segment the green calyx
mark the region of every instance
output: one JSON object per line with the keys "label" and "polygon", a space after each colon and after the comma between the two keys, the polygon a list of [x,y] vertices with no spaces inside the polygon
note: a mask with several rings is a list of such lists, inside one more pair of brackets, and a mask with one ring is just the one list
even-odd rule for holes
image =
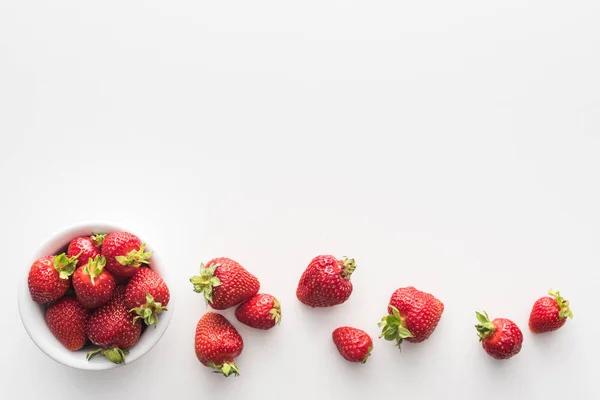
{"label": "green calyx", "polygon": [[356,268],[356,264],[354,259],[350,259],[346,257],[343,258],[343,263],[344,267],[341,273],[342,278],[346,280],[349,280],[352,274],[355,270]]}
{"label": "green calyx", "polygon": [[480,341],[492,335],[496,329],[494,324],[490,320],[488,314],[484,310],[484,314],[477,312],[476,313],[477,320],[479,321],[479,324],[475,325],[476,330],[477,330]]}
{"label": "green calyx", "polygon": [[395,307],[390,305],[391,311],[392,309],[392,314],[386,315],[382,319],[378,324],[379,327],[382,327],[382,332],[379,338],[383,337],[389,341],[396,341],[396,345],[400,348],[402,341],[407,338],[414,337],[411,333],[405,326],[405,321],[400,315],[399,310]]}
{"label": "green calyx", "polygon": [[559,315],[559,319],[562,320],[568,317],[568,318],[572,319],[573,318],[573,314],[570,308],[569,301],[560,296],[560,292],[556,290],[556,292],[551,289],[550,289],[548,293],[550,296],[554,297],[557,303],[560,308]]}
{"label": "green calyx", "polygon": [[61,279],[67,279],[75,272],[77,265],[78,258],[83,252],[82,250],[80,253],[74,256],[69,258],[65,253],[61,253],[60,255],[54,256],[53,260],[53,264],[55,268],[59,273]]}
{"label": "green calyx", "polygon": [[97,355],[101,354],[105,357],[112,362],[116,364],[125,364],[125,356],[129,353],[128,350],[123,350],[117,347],[106,349],[100,348],[96,350],[91,351],[86,354],[86,360],[89,361]]}
{"label": "green calyx", "polygon": [[150,264],[149,259],[152,256],[153,252],[145,252],[146,243],[142,243],[139,250],[133,250],[129,252],[127,256],[115,256],[116,260],[121,264],[125,266],[139,267],[143,264]]}
{"label": "green calyx", "polygon": [[153,296],[147,292],[146,295],[146,302],[143,306],[134,308],[129,311],[137,315],[133,318],[133,324],[135,324],[138,319],[142,319],[146,325],[152,325],[156,328],[158,321],[158,314],[168,309],[159,302],[155,302]]}
{"label": "green calyx", "polygon": [[95,277],[99,276],[102,272],[106,264],[106,260],[104,256],[98,255],[93,259],[89,258],[87,265],[84,266],[83,272],[88,275],[89,275],[91,280],[92,284],[96,284],[94,282]]}
{"label": "green calyx", "polygon": [[271,318],[274,320],[276,325],[280,324],[281,316],[281,309],[279,301],[275,298],[274,299],[274,304],[273,308],[269,311],[269,314],[271,314]]}
{"label": "green calyx", "polygon": [[239,376],[239,371],[236,365],[232,362],[224,362],[223,364],[217,365],[212,362],[210,362],[206,365],[214,369],[213,373],[220,373],[227,377],[233,374],[235,376]]}
{"label": "green calyx", "polygon": [[193,285],[193,290],[197,293],[203,294],[207,304],[213,301],[213,288],[221,285],[220,279],[214,275],[216,270],[221,264],[211,264],[208,268],[203,264],[201,264],[200,269],[200,274],[192,277],[190,281]]}
{"label": "green calyx", "polygon": [[93,234],[90,238],[95,246],[99,248],[100,247],[102,246],[104,240],[107,235],[105,234]]}

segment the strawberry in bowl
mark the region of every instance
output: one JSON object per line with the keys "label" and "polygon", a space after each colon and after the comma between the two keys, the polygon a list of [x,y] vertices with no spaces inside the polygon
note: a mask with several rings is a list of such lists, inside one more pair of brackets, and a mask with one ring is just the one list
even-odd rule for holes
{"label": "strawberry in bowl", "polygon": [[[168,290],[169,272],[154,251],[130,230],[109,224],[99,223],[88,223],[69,227],[51,236],[33,255],[18,293],[19,310],[24,327],[35,344],[45,353],[59,363],[79,369],[98,370],[113,368],[134,361],[152,349],[166,331],[171,319],[173,303]],[[129,302],[126,295],[129,283],[132,287]],[[107,238],[110,249],[104,250]],[[142,329],[150,323],[153,329]],[[113,273],[122,270],[126,273]]]}

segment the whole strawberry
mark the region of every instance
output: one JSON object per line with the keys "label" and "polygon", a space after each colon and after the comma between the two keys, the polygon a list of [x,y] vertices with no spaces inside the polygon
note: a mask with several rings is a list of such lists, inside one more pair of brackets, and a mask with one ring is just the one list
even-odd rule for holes
{"label": "whole strawberry", "polygon": [[535,302],[532,309],[529,320],[529,324],[530,330],[534,333],[541,333],[553,331],[559,329],[566,323],[567,317],[573,319],[573,314],[569,306],[569,302],[560,296],[561,293],[550,290],[549,293],[550,296],[542,297]]}
{"label": "whole strawberry", "polygon": [[90,237],[79,237],[74,239],[69,243],[67,251],[67,257],[73,257],[79,255],[77,266],[79,267],[87,265],[89,259],[93,259],[101,253],[99,248],[105,235],[94,235]]}
{"label": "whole strawberry", "polygon": [[202,316],[197,325],[195,335],[195,350],[198,360],[204,365],[210,367],[226,376],[233,374],[239,376],[239,371],[233,360],[242,353],[243,347],[243,340],[233,325],[222,315],[212,312],[207,312]]}
{"label": "whole strawberry", "polygon": [[106,235],[103,241],[101,251],[102,255],[106,257],[106,269],[117,277],[121,277],[125,278],[133,276],[142,264],[150,264],[149,260],[153,252],[145,252],[145,244],[137,236],[127,232],[114,232]]}
{"label": "whole strawberry", "polygon": [[380,337],[384,337],[387,341],[396,341],[398,348],[404,340],[415,343],[419,343],[429,338],[434,331],[441,317],[444,310],[444,304],[431,294],[418,290],[411,286],[397,289],[391,296],[388,307],[388,315],[382,318],[379,326],[383,328]]}
{"label": "whole strawberry", "polygon": [[281,315],[281,309],[279,301],[271,295],[267,294],[257,294],[245,302],[238,306],[235,312],[235,316],[240,322],[257,329],[267,330],[272,328],[276,325],[280,323]]}
{"label": "whole strawberry", "polygon": [[126,287],[125,294],[125,299],[127,307],[132,313],[136,314],[134,321],[141,319],[148,325],[152,325],[156,326],[158,322],[158,314],[167,310],[167,306],[170,299],[170,292],[164,280],[155,272],[151,269],[146,267],[140,267],[136,273],[129,281]]}
{"label": "whole strawberry", "polygon": [[213,309],[222,310],[235,306],[249,299],[258,293],[260,286],[259,280],[237,262],[229,258],[221,257],[212,260],[205,264],[201,264],[200,269],[200,274],[192,277],[190,280],[194,287],[194,291],[203,294],[207,302]]}
{"label": "whole strawberry", "polygon": [[106,262],[105,256],[98,255],[93,258],[88,258],[88,263],[84,266],[78,268],[73,275],[73,287],[77,298],[82,305],[87,308],[94,308],[102,306],[112,298],[116,285],[114,278],[109,272],[104,269]]}
{"label": "whole strawberry", "polygon": [[57,256],[49,256],[43,257],[35,261],[30,268],[28,276],[28,285],[31,297],[34,302],[41,304],[45,304],[51,302],[60,298],[66,294],[70,287],[70,281],[69,277],[74,273],[77,262],[77,257],[69,258],[63,253]]}
{"label": "whole strawberry", "polygon": [[343,326],[334,330],[332,334],[333,341],[340,353],[346,361],[365,363],[370,355],[373,347],[373,343],[371,337],[364,331],[353,327]]}
{"label": "whole strawberry", "polygon": [[134,317],[129,311],[125,303],[125,287],[119,285],[114,292],[113,298],[105,305],[93,311],[89,318],[86,330],[87,335],[91,342],[101,348],[87,353],[87,361],[101,353],[112,362],[118,364],[124,364],[125,360],[126,350],[132,347],[138,340],[141,334],[142,325],[140,320],[134,321]]}
{"label": "whole strawberry", "polygon": [[311,307],[328,307],[344,303],[351,295],[353,288],[350,278],[356,267],[354,259],[343,258],[341,261],[330,255],[321,255],[314,258],[303,273],[299,281],[296,293],[298,299],[303,303]]}
{"label": "whole strawberry", "polygon": [[71,351],[75,351],[83,348],[87,340],[85,329],[88,317],[88,311],[75,299],[71,297],[64,297],[48,307],[46,311],[45,318],[48,326],[50,330],[54,335],[65,347]]}
{"label": "whole strawberry", "polygon": [[520,352],[522,346],[523,338],[522,332],[516,324],[510,320],[502,318],[496,318],[491,322],[487,313],[482,314],[476,311],[476,315],[479,323],[475,326],[485,351],[491,356],[496,359],[508,359]]}

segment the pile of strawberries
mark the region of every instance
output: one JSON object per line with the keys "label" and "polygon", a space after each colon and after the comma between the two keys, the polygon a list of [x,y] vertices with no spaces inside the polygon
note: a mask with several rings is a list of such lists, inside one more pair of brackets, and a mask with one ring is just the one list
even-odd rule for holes
{"label": "pile of strawberries", "polygon": [[[270,294],[259,294],[260,284],[258,279],[237,262],[229,258],[222,257],[213,259],[200,267],[200,274],[190,278],[195,292],[203,294],[208,305],[216,310],[224,310],[236,306],[235,315],[238,321],[253,328],[264,330],[271,329],[281,321],[281,309],[279,301]],[[242,337],[234,326],[221,314],[213,312],[207,312],[198,321],[195,334],[195,350],[198,360],[204,365],[225,376],[239,375],[239,370],[233,360],[242,353],[244,345]]]}
{"label": "pile of strawberries", "polygon": [[[258,329],[269,329],[279,323],[281,312],[279,303],[273,296],[258,293],[260,285],[258,280],[238,263],[228,258],[216,258],[201,266],[201,274],[191,278],[195,291],[203,294],[207,302],[213,309],[222,310],[238,305],[235,314],[238,321]],[[387,313],[378,324],[382,329],[380,337],[393,342],[399,347],[403,341],[420,344],[432,335],[443,314],[444,304],[431,294],[409,286],[399,288],[393,292],[387,306]],[[347,258],[338,259],[331,255],[319,255],[311,261],[299,280],[296,293],[298,300],[309,307],[332,307],[343,303],[348,300],[353,290],[351,276],[356,268],[355,260]],[[234,360],[243,351],[243,340],[233,325],[221,314],[206,312],[197,323],[195,338],[195,349],[197,357],[202,364],[212,368],[226,376],[240,374]],[[477,313],[477,331],[485,351],[496,359],[509,359],[521,350],[523,334],[515,323],[507,319],[498,318],[491,321],[486,313]],[[550,296],[536,300],[530,315],[529,326],[533,333],[549,332],[564,326],[567,317],[573,317],[568,302],[557,292],[550,291]],[[373,350],[373,341],[365,331],[351,326],[340,326],[333,331],[332,339],[342,357],[351,362],[365,363]]]}
{"label": "pile of strawberries", "polygon": [[[430,337],[440,321],[445,305],[433,295],[410,286],[399,288],[393,292],[387,306],[387,313],[378,325],[382,328],[381,336],[386,340],[393,341],[399,348],[403,341],[421,343]],[[311,307],[329,307],[344,303],[350,297],[353,288],[350,278],[356,267],[355,260],[346,258],[339,260],[330,255],[322,255],[314,258],[301,276],[297,289],[297,298],[303,303]],[[515,323],[507,319],[500,318],[490,321],[487,312],[483,314],[476,312],[479,323],[476,328],[484,349],[488,354],[497,359],[507,359],[517,354],[521,349],[523,338],[522,332]],[[538,299],[531,310],[529,322],[530,329],[534,334],[557,330],[565,324],[567,317],[572,318],[569,302],[562,298],[559,293],[551,290],[548,296]],[[373,341],[365,331],[349,326],[343,326],[333,330],[332,339],[340,354],[348,361],[365,363],[373,350]]]}
{"label": "pile of strawberries", "polygon": [[152,252],[145,252],[146,245],[136,236],[127,232],[114,232],[107,234],[97,234],[87,237],[77,237],[68,244],[67,252],[57,255],[50,255],[36,260],[31,266],[28,277],[28,286],[32,300],[46,307],[45,318],[50,331],[70,351],[81,350],[89,341],[100,348],[87,353],[88,360],[101,353],[112,362],[123,365],[127,352],[139,339],[145,326],[158,324],[158,314],[165,311],[170,298],[169,290],[163,279],[150,268]]}
{"label": "pile of strawberries", "polygon": [[[88,360],[99,354],[118,364],[124,363],[127,352],[139,339],[145,326],[158,324],[158,315],[166,310],[170,297],[169,289],[162,278],[150,268],[152,252],[145,252],[145,244],[136,236],[126,231],[75,238],[70,242],[66,253],[43,257],[35,261],[29,270],[28,285],[32,300],[45,306],[46,321],[50,330],[67,349],[74,351],[82,349],[89,341],[100,348],[87,353]],[[237,262],[221,256],[201,265],[200,274],[190,278],[194,291],[202,294],[209,306],[215,310],[223,310],[233,307],[238,321],[253,328],[267,330],[280,323],[281,307],[279,301],[270,294],[261,293],[259,280]],[[421,343],[432,335],[442,317],[445,305],[431,294],[409,286],[399,288],[393,292],[387,306],[387,313],[378,324],[382,329],[380,337],[394,342],[399,348],[402,342]],[[309,307],[331,307],[347,302],[353,291],[351,277],[356,268],[355,259],[338,259],[331,255],[319,255],[311,261],[300,278],[296,292],[297,299]],[[201,363],[226,376],[240,374],[233,360],[242,353],[244,342],[238,331],[222,314],[207,311],[197,323],[195,335],[195,353]],[[517,324],[506,318],[490,319],[487,313],[477,313],[476,330],[485,351],[495,359],[508,359],[521,351],[523,335]],[[560,329],[572,315],[568,302],[559,293],[551,290],[548,296],[537,299],[530,313],[529,328],[535,334]],[[348,361],[365,363],[373,350],[373,340],[364,330],[342,325],[333,331],[332,339],[340,354]]]}

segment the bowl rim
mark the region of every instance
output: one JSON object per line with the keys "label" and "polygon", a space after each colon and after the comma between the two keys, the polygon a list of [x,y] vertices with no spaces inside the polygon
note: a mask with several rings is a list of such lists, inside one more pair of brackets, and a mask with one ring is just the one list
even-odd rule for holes
{"label": "bowl rim", "polygon": [[[39,324],[34,309],[42,307],[31,299],[28,284],[28,273],[32,263],[42,255],[44,250],[56,246],[56,242],[63,237],[71,237],[64,243],[64,247],[73,239],[79,235],[75,232],[84,230],[109,233],[119,231],[125,231],[132,232],[144,242],[143,237],[119,224],[105,221],[85,221],[66,226],[48,236],[27,259],[28,263],[25,267],[24,276],[20,278],[18,293],[18,308],[21,321],[28,335],[38,348],[48,356],[59,363],[76,369],[87,370],[106,370],[124,366],[130,364],[149,352],[160,340],[166,331],[172,318],[174,307],[174,297],[171,290],[168,311],[163,313],[156,328],[148,327],[142,335],[148,335],[152,332],[153,340],[144,342],[143,348],[139,342],[131,349],[135,350],[126,357],[126,364],[115,364],[102,357],[97,357],[92,361],[86,361],[84,357],[81,362],[76,362],[70,357],[65,356],[73,354],[61,345],[57,346],[52,343],[52,339],[56,340],[49,329],[43,330],[35,329]],[[171,286],[171,278],[160,257],[155,252],[152,256],[153,262],[161,266],[161,276],[170,288]],[[155,251],[154,245],[147,245],[148,249]],[[48,334],[52,337],[49,341]]]}

